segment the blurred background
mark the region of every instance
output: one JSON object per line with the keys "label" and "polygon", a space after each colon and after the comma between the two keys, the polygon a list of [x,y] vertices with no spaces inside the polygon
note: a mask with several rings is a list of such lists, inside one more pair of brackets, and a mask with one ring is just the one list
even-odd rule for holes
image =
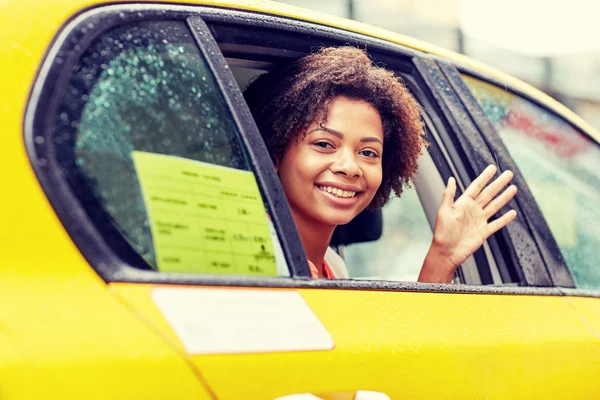
{"label": "blurred background", "polygon": [[284,0],[280,2],[351,19],[377,26],[437,45],[464,54],[521,79],[544,91],[577,113],[596,128],[600,130],[600,46],[598,20],[600,9],[600,0],[573,0],[556,2],[543,0],[297,0]]}

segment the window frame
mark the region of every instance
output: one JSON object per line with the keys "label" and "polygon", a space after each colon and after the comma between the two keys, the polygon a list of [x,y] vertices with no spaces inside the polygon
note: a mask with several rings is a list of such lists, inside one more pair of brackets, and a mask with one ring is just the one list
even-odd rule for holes
{"label": "window frame", "polygon": [[444,90],[438,90],[439,102],[444,104],[449,115],[465,115],[469,118],[454,118],[459,132],[464,132],[456,138],[465,153],[471,153],[474,163],[480,170],[489,164],[496,164],[502,170],[510,169],[514,173],[513,182],[519,189],[519,195],[500,211],[506,212],[510,208],[517,210],[517,218],[508,226],[496,234],[504,239],[512,253],[512,257],[521,264],[521,283],[530,286],[556,286],[572,288],[574,284],[570,274],[561,258],[549,258],[547,244],[532,219],[541,218],[541,213],[537,207],[532,209],[530,205],[533,197],[512,158],[493,127],[481,109],[454,65],[432,58],[423,62],[420,68],[429,79],[428,85],[444,86]]}
{"label": "window frame", "polygon": [[[101,6],[86,10],[72,19],[58,35],[49,51],[34,85],[27,107],[24,124],[24,141],[34,170],[52,206],[73,240],[90,264],[106,282],[159,283],[198,285],[278,287],[421,291],[428,292],[545,295],[563,295],[558,288],[472,286],[468,285],[445,285],[421,283],[353,280],[314,280],[310,278],[300,240],[294,225],[292,237],[282,235],[282,220],[292,221],[288,205],[275,174],[271,172],[273,164],[258,160],[254,161],[268,177],[269,181],[265,184],[264,177],[260,177],[263,188],[273,196],[270,201],[276,205],[271,209],[277,217],[276,227],[294,277],[259,277],[164,273],[137,270],[112,255],[100,235],[90,223],[78,202],[72,195],[68,186],[56,170],[50,171],[48,167],[50,159],[45,157],[52,153],[37,151],[34,137],[36,132],[47,133],[44,127],[46,112],[53,104],[48,104],[55,88],[65,84],[60,78],[60,70],[66,67],[56,60],[72,54],[76,48],[86,49],[92,37],[91,33],[84,35],[81,31],[84,25],[93,24],[96,34],[105,30],[107,18],[115,24],[130,20],[147,20],[151,17],[162,20],[186,17],[199,17],[207,23],[219,22],[276,27],[282,29],[282,19],[286,22],[285,29],[299,33],[309,31],[318,36],[342,38],[346,43],[357,42],[368,44],[370,49],[389,50],[391,54],[402,54],[413,58],[422,54],[414,50],[378,39],[316,24],[262,14],[200,6],[141,4],[126,4]],[[236,92],[238,100],[232,101],[232,115],[239,112],[238,106],[247,109],[246,105],[237,103],[241,96],[234,81],[234,86],[224,92],[225,99],[229,97],[230,92]],[[247,135],[245,127],[239,127],[243,139]],[[71,53],[61,48],[64,43]],[[261,139],[257,145],[265,149]],[[223,56],[217,47],[215,54]],[[251,156],[254,149],[246,148]],[[250,125],[256,129],[253,120]]]}
{"label": "window frame", "polygon": [[[439,158],[445,161],[444,168],[438,164],[438,169],[445,183],[452,176],[457,180],[457,191],[456,198],[463,192],[473,179],[472,170],[473,166],[466,155],[456,141],[456,127],[454,122],[448,120],[448,116],[440,106],[436,97],[426,83],[422,75],[414,78],[415,79],[413,92],[418,101],[426,107],[424,120],[431,123],[430,132],[433,139],[431,145],[437,147],[439,154]],[[488,284],[518,284],[520,272],[518,265],[514,265],[514,260],[506,253],[505,245],[497,235],[492,235],[485,241],[484,245],[473,254],[477,264],[479,274],[483,285]],[[498,274],[501,281],[498,283]],[[419,62],[420,58],[414,61]]]}

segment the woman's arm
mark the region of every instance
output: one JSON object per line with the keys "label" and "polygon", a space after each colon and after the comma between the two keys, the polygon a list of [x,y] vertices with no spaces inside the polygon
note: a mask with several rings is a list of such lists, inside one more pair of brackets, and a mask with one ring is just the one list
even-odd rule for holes
{"label": "woman's arm", "polygon": [[449,283],[458,267],[483,244],[488,237],[516,218],[516,210],[511,210],[492,222],[487,221],[513,198],[517,191],[516,186],[511,185],[504,192],[500,193],[512,179],[513,175],[511,171],[505,171],[498,178],[488,185],[496,172],[496,166],[490,165],[477,177],[459,198],[455,202],[456,186],[455,178],[450,178],[442,199],[441,205],[437,216],[432,244],[425,259],[418,281],[425,282]]}

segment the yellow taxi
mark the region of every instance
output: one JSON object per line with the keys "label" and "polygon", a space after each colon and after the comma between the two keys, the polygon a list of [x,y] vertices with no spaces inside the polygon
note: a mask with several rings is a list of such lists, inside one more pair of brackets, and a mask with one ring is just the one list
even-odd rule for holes
{"label": "yellow taxi", "polygon": [[[269,2],[247,1],[118,2],[106,0],[50,0],[37,3],[7,0],[0,3],[1,173],[0,234],[0,399],[309,399],[591,399],[600,397],[600,134],[571,111],[529,85],[462,56],[371,26]],[[366,49],[375,62],[398,73],[421,105],[430,146],[419,162],[419,174],[413,189],[375,213],[365,213],[337,231],[331,246],[347,263],[352,279],[313,280],[283,192],[242,94],[251,78],[323,46],[350,45]],[[452,285],[415,283],[446,180],[453,175],[463,190],[488,163],[514,171],[519,193],[509,206],[519,212],[517,220],[493,236],[459,270]]]}

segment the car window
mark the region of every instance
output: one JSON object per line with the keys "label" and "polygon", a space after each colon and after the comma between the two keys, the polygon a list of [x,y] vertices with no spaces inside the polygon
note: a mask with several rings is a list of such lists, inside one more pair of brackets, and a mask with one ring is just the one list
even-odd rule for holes
{"label": "car window", "polygon": [[126,25],[105,33],[93,41],[74,68],[56,117],[54,143],[57,160],[82,204],[108,243],[122,253],[129,248],[149,268],[164,272],[176,272],[251,275],[289,275],[258,187],[245,153],[239,133],[214,76],[199,51],[184,22],[153,21]]}
{"label": "car window", "polygon": [[381,238],[377,241],[351,244],[343,247],[343,256],[347,264],[350,277],[355,278],[384,279],[406,281],[416,281],[433,238],[433,234],[426,215],[415,188],[403,192],[401,198],[393,197],[383,208],[383,230]]}
{"label": "car window", "polygon": [[600,289],[600,269],[597,264],[600,256],[600,149],[597,144],[557,116],[530,101],[496,86],[468,76],[463,77],[486,114],[496,128],[532,192],[560,248],[578,288]]}

